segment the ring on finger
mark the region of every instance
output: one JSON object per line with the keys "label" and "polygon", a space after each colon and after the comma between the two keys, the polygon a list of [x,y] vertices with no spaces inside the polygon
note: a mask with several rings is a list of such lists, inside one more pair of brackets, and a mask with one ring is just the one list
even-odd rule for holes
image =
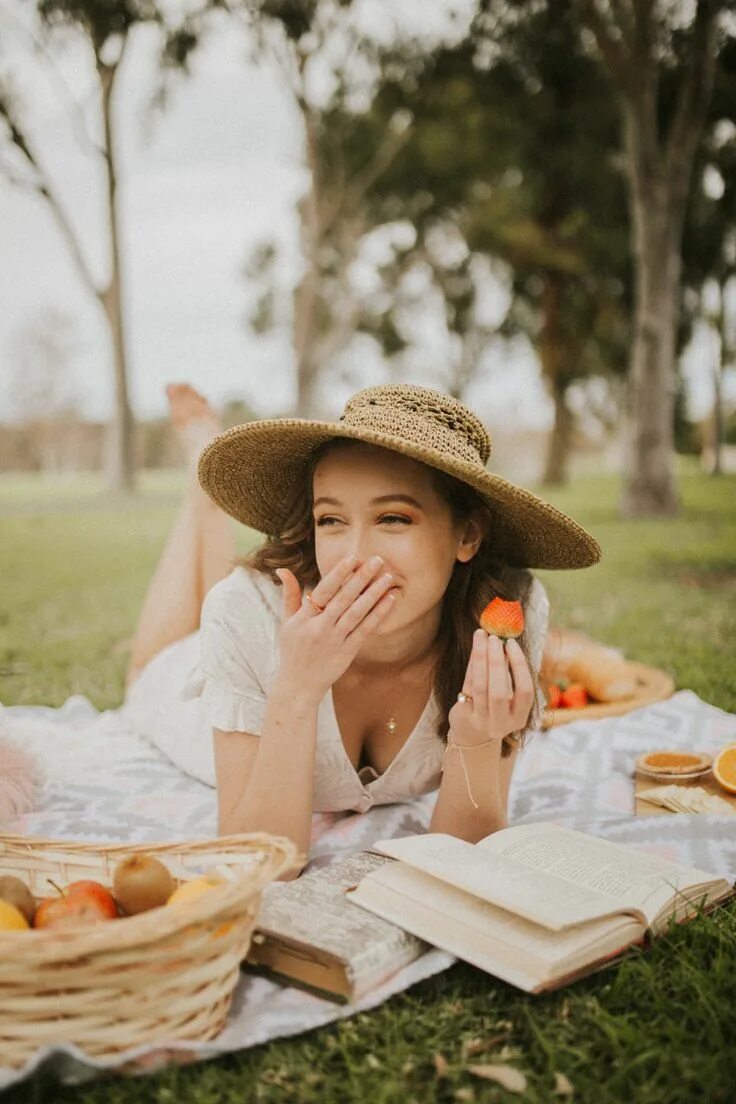
{"label": "ring on finger", "polygon": [[467,703],[472,705],[473,701],[471,696],[462,692],[460,692],[457,697],[457,702],[462,703]]}
{"label": "ring on finger", "polygon": [[305,597],[306,601],[310,604],[315,613],[322,613],[325,607],[318,604],[313,598],[311,594],[307,593],[306,592]]}

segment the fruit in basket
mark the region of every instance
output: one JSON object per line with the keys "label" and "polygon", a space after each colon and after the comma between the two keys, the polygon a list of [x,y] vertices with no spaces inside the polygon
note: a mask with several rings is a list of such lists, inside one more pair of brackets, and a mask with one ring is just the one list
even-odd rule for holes
{"label": "fruit in basket", "polygon": [[[75,883],[78,888],[74,889],[75,882],[68,889],[63,889],[50,879],[48,879],[57,892],[58,896],[43,899],[38,906],[34,920],[34,928],[59,928],[82,923],[91,924],[109,920],[117,916],[117,910],[111,912],[109,904],[94,890],[90,888],[90,882]],[[95,888],[99,883],[91,883]],[[100,884],[99,889],[105,889]]]}
{"label": "fruit in basket", "polygon": [[720,751],[716,758],[712,768],[713,774],[721,786],[730,793],[736,794],[736,744],[732,744],[727,746]]}
{"label": "fruit in basket", "polygon": [[479,620],[481,628],[490,634],[497,636],[504,640],[518,637],[524,631],[524,616],[521,604],[517,601],[506,601],[497,597],[489,602],[482,612]]}
{"label": "fruit in basket", "polygon": [[23,913],[15,906],[4,900],[0,900],[0,932],[28,930],[30,926]]}
{"label": "fruit in basket", "polygon": [[115,900],[107,888],[99,882],[92,880],[78,880],[68,885],[65,890],[66,895],[81,894],[86,895],[99,906],[101,912],[108,918],[114,918],[118,916],[118,910]]}
{"label": "fruit in basket", "polygon": [[114,896],[122,910],[130,916],[164,905],[174,891],[176,883],[167,867],[157,859],[152,856],[144,854],[132,854],[118,865],[114,873],[113,888]]}
{"label": "fruit in basket", "polygon": [[580,683],[571,682],[561,693],[559,706],[562,708],[585,708],[588,704],[588,694],[584,685]]}
{"label": "fruit in basket", "polygon": [[196,899],[225,883],[226,879],[214,873],[210,873],[181,884],[168,899],[167,904],[171,905],[182,904]]}
{"label": "fruit in basket", "polygon": [[21,912],[28,924],[32,924],[36,909],[36,902],[28,887],[21,879],[11,875],[0,876],[0,900],[13,906]]}

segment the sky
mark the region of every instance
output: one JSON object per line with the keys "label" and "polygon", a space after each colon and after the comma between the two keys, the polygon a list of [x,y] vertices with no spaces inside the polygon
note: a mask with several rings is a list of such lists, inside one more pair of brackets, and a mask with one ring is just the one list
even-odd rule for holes
{"label": "sky", "polygon": [[[165,411],[164,385],[172,380],[189,380],[217,404],[242,396],[263,416],[286,412],[294,395],[294,374],[288,334],[263,340],[250,334],[244,320],[251,296],[241,271],[251,249],[266,236],[276,232],[296,268],[298,261],[295,203],[304,184],[300,130],[294,107],[272,63],[247,56],[244,40],[230,30],[215,33],[195,56],[191,77],[176,78],[164,113],[151,113],[150,102],[157,78],[157,39],[145,27],[136,34],[122,70],[116,105],[119,130],[119,197],[124,240],[124,279],[131,400],[138,417],[157,416]],[[0,180],[0,379],[10,378],[18,345],[51,309],[69,318],[75,348],[73,382],[87,417],[107,417],[112,404],[112,373],[106,328],[100,308],[82,285],[56,223],[42,199]],[[6,0],[0,10],[0,75],[10,72],[21,94],[29,130],[98,280],[106,273],[103,179],[99,159],[80,135],[79,114],[71,109],[72,98],[80,104],[88,129],[94,130],[96,78],[86,52],[69,41],[54,53],[56,77],[39,63],[23,30],[20,0]],[[467,400],[490,422],[548,427],[553,413],[534,356],[519,344],[509,358],[501,358]],[[442,3],[418,5],[418,0],[364,0],[364,12],[390,29],[392,19],[411,29],[420,11],[423,32],[438,34],[445,25]],[[708,359],[713,351],[705,338],[686,363],[693,413],[704,413],[710,402]],[[361,345],[353,372],[364,386],[385,378],[378,357]],[[337,414],[352,388],[336,387],[326,400]],[[8,416],[8,391],[0,386],[0,418]],[[421,363],[416,366],[414,381],[432,383]],[[473,4],[456,0],[460,23]]]}

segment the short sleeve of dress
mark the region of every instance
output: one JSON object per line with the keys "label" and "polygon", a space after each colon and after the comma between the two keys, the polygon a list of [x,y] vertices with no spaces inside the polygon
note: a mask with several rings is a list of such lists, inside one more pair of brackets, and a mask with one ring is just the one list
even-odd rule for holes
{"label": "short sleeve of dress", "polygon": [[267,699],[266,681],[269,657],[273,649],[273,637],[266,622],[263,604],[255,591],[250,591],[243,578],[231,575],[218,583],[208,592],[202,607],[200,633],[200,659],[186,680],[182,693],[184,700],[200,698],[210,725],[224,731],[238,731],[261,735]]}

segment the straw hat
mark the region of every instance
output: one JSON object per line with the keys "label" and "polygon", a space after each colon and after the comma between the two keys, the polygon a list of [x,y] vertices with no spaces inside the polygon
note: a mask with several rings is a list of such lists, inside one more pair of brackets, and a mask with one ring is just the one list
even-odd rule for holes
{"label": "straw hat", "polygon": [[206,492],[224,511],[244,524],[272,536],[280,534],[286,509],[304,481],[310,454],[323,443],[338,438],[357,440],[399,452],[459,479],[476,490],[490,508],[493,524],[491,540],[500,557],[512,566],[574,569],[598,563],[602,552],[596,540],[575,521],[535,495],[486,470],[492,444],[485,426],[463,403],[441,392],[417,386],[396,384],[369,387],[352,396],[338,422],[282,418],[255,421],[233,427],[217,436],[201,453],[198,467],[199,481]]}

